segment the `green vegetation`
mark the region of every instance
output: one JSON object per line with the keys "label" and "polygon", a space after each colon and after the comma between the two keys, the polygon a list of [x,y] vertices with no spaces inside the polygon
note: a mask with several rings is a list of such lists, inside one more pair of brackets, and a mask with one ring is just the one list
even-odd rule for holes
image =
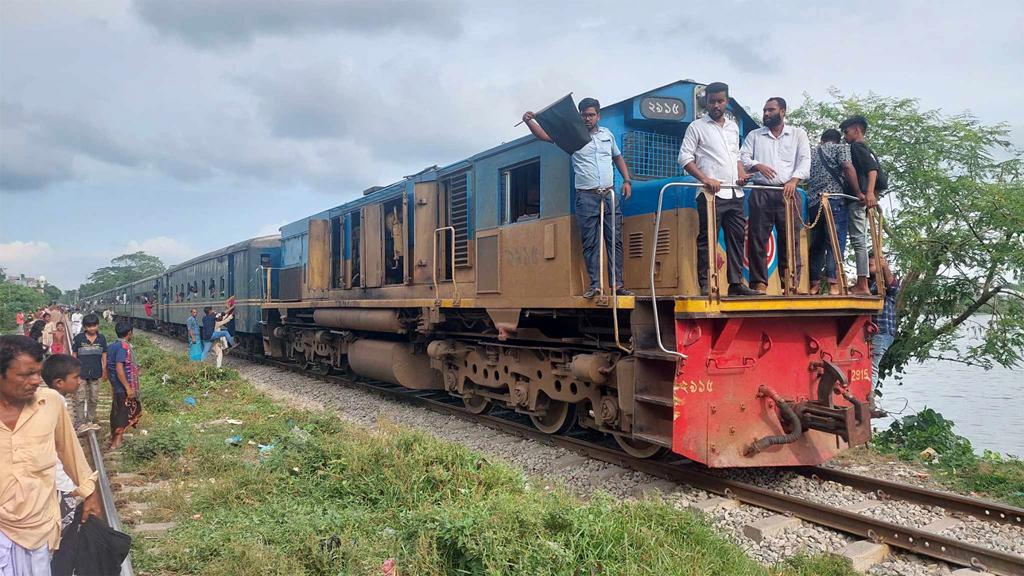
{"label": "green vegetation", "polygon": [[81,297],[86,298],[100,292],[118,287],[151,276],[163,273],[167,268],[158,257],[139,252],[122,255],[112,259],[110,266],[100,268],[92,273],[84,284],[80,286],[78,292]]}
{"label": "green vegetation", "polygon": [[[1017,506],[1024,506],[1024,461],[1012,456],[1004,456],[987,450],[980,456],[975,453],[969,440],[956,434],[953,430],[954,424],[932,409],[927,408],[917,414],[908,416],[894,424],[887,430],[874,435],[874,446],[881,452],[895,455],[904,460],[924,462],[936,478],[955,489],[979,493],[1002,500]],[[931,459],[922,457],[921,453],[930,448],[939,454]]]}
{"label": "green vegetation", "polygon": [[[890,194],[881,202],[890,217],[886,224],[886,250],[905,279],[899,310],[902,318],[899,335],[883,361],[882,374],[899,372],[911,361],[944,358],[973,365],[1014,367],[1024,356],[1024,296],[1018,283],[1024,276],[1024,164],[1020,151],[1009,142],[1010,127],[1005,123],[986,125],[970,113],[947,115],[935,110],[922,110],[915,99],[848,95],[833,91],[830,101],[807,100],[787,116],[790,121],[806,128],[814,141],[826,127],[837,127],[840,121],[853,114],[863,114],[871,125],[866,137],[889,175]],[[961,350],[957,348],[958,329],[977,325],[984,337]],[[991,314],[980,324],[975,314]]]}
{"label": "green vegetation", "polygon": [[[653,500],[621,504],[599,494],[583,502],[558,487],[545,486],[465,448],[383,422],[374,433],[348,425],[328,414],[296,410],[274,403],[228,369],[222,372],[158,350],[142,338],[135,345],[143,369],[144,435],[138,433],[125,444],[125,466],[156,480],[168,480],[167,488],[153,493],[146,521],[176,520],[177,526],[164,536],[139,543],[133,557],[137,570],[157,574],[266,575],[380,574],[384,560],[394,558],[402,575],[482,574],[723,575],[853,575],[850,565],[835,557],[798,557],[770,570],[758,565],[699,516]],[[194,408],[183,402],[189,395],[197,400]]]}
{"label": "green vegetation", "polygon": [[34,312],[40,307],[49,303],[46,295],[32,288],[16,285],[0,278],[0,333],[13,333],[16,327],[15,316],[18,311],[24,312],[27,318],[28,313]]}

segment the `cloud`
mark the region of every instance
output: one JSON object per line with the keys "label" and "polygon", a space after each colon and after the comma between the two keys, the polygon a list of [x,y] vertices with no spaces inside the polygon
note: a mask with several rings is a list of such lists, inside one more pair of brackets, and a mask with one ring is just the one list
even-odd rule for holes
{"label": "cloud", "polygon": [[14,241],[7,243],[0,243],[0,266],[6,269],[8,274],[15,274],[24,273],[28,275],[34,274],[33,270],[37,269],[41,265],[51,261],[56,254],[50,244],[44,241]]}
{"label": "cloud", "polygon": [[121,141],[111,133],[85,119],[69,114],[28,109],[20,103],[1,101],[0,106],[0,140],[3,152],[0,156],[0,189],[12,191],[38,190],[60,182],[72,179],[79,174],[75,161],[85,159],[125,167],[136,167],[143,161],[134,146]]}
{"label": "cloud", "polygon": [[130,240],[119,254],[128,254],[141,251],[147,254],[159,257],[167,265],[177,264],[197,255],[197,251],[185,243],[166,236],[158,236],[140,241]]}
{"label": "cloud", "polygon": [[377,35],[390,33],[451,39],[461,35],[460,3],[452,1],[386,0],[290,0],[286,2],[273,0],[135,0],[134,8],[143,21],[162,33],[177,37],[194,46],[208,49],[230,44],[245,44],[262,35],[279,36],[283,35],[337,30],[364,35]]}
{"label": "cloud", "polygon": [[278,222],[263,225],[255,234],[256,237],[275,235],[280,234],[280,228],[289,223],[283,220]]}

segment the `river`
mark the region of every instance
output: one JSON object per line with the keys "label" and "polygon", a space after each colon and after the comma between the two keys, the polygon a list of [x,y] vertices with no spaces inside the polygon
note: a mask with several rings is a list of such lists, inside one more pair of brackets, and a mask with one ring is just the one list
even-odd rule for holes
{"label": "river", "polygon": [[[998,367],[988,370],[948,361],[930,361],[923,363],[909,365],[900,384],[890,377],[883,381],[881,407],[890,411],[911,414],[926,407],[932,408],[955,423],[954,432],[969,439],[978,453],[985,449],[1024,457],[1024,367],[1008,368]],[[964,348],[978,336],[965,329],[957,343]],[[887,428],[893,419],[875,421],[875,427],[882,429]],[[977,321],[984,324],[988,318],[978,316]]]}

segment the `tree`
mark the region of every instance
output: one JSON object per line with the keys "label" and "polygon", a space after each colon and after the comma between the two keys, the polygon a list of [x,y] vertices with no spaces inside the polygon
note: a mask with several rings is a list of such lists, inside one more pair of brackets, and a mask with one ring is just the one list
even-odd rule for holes
{"label": "tree", "polygon": [[[870,124],[867,138],[889,176],[889,194],[882,203],[886,213],[884,250],[903,276],[903,291],[898,306],[900,330],[883,363],[881,374],[902,373],[910,360],[943,359],[989,368],[996,364],[1011,367],[1020,362],[1024,351],[1024,293],[1018,283],[1024,276],[1024,191],[1022,155],[1008,142],[1009,126],[1004,123],[986,125],[967,112],[949,116],[935,110],[922,111],[917,100],[869,95],[865,97],[846,96],[833,89],[830,101],[817,102],[805,96],[804,104],[787,115],[790,121],[807,129],[812,138],[854,114],[863,114]],[[966,348],[956,346],[958,337],[967,327],[974,327],[979,337]]]}
{"label": "tree", "polygon": [[60,301],[62,295],[62,291],[56,286],[51,284],[47,284],[43,289],[43,294],[48,303],[56,302]]}
{"label": "tree", "polygon": [[0,333],[11,333],[16,326],[15,319],[16,313],[20,311],[27,314],[35,311],[40,307],[48,303],[44,294],[33,288],[17,285],[0,278]]}
{"label": "tree", "polygon": [[111,266],[103,267],[92,273],[86,282],[80,286],[79,293],[85,297],[148,277],[163,273],[167,269],[159,258],[140,251],[119,256],[111,260]]}

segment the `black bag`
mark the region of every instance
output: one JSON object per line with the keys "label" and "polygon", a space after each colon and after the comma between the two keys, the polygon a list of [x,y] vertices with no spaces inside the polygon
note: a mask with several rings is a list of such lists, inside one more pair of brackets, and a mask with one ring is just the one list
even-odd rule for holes
{"label": "black bag", "polygon": [[536,113],[534,117],[538,123],[551,138],[555,144],[568,154],[573,154],[591,141],[591,136],[582,120],[570,93],[541,111]]}
{"label": "black bag", "polygon": [[81,522],[82,506],[79,504],[72,523],[63,530],[61,536],[60,547],[51,559],[51,572],[53,576],[87,575],[92,576],[120,576],[121,566],[130,551],[132,540],[130,536],[111,528],[98,518],[90,517],[84,524]]}
{"label": "black bag", "polygon": [[[866,144],[862,142],[858,142],[850,145],[860,145],[865,148],[875,161],[877,168],[876,179],[874,191],[876,197],[881,198],[883,194],[888,188],[888,182],[887,175],[877,157],[871,148]],[[866,193],[867,183],[866,176],[858,176],[861,191]]]}

